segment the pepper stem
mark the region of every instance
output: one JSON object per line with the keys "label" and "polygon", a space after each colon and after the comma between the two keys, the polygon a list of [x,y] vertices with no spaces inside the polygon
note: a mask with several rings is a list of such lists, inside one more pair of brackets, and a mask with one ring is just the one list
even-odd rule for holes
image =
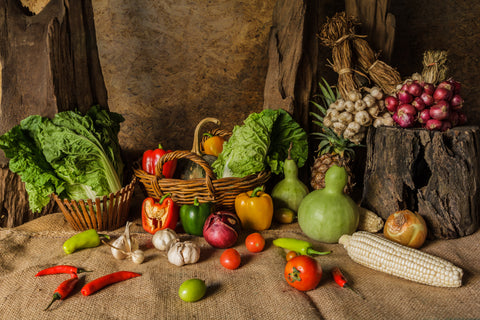
{"label": "pepper stem", "polygon": [[56,301],[60,299],[61,299],[61,297],[59,293],[57,292],[55,293],[54,293],[52,301],[50,303],[44,310],[45,311]]}
{"label": "pepper stem", "polygon": [[168,194],[163,195],[159,202],[159,204],[162,204],[163,202],[166,198],[171,196],[171,193],[166,193]]}
{"label": "pepper stem", "polygon": [[108,240],[110,240],[110,236],[105,234],[98,234],[99,237],[103,237],[107,239]]}
{"label": "pepper stem", "polygon": [[161,143],[158,144],[158,149],[163,149],[163,147]]}
{"label": "pepper stem", "polygon": [[194,200],[194,204],[195,206],[199,206],[199,203],[198,198],[195,198]]}
{"label": "pepper stem", "polygon": [[263,190],[263,186],[259,186],[255,188],[252,192],[250,196],[251,198],[256,197],[257,197],[257,193]]}
{"label": "pepper stem", "polygon": [[307,255],[315,255],[313,254],[320,255],[326,255],[331,253],[331,251],[322,252],[314,250],[313,248],[307,248]]}

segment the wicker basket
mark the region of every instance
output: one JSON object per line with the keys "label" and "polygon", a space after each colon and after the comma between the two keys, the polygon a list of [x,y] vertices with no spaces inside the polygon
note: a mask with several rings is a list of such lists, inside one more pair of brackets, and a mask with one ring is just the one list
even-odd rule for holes
{"label": "wicker basket", "polygon": [[[173,199],[178,205],[189,204],[193,204],[196,197],[199,202],[212,202],[218,210],[234,210],[234,204],[236,196],[241,193],[251,190],[266,183],[269,180],[271,173],[266,171],[240,178],[232,177],[217,179],[210,166],[201,155],[203,152],[203,142],[209,138],[201,134],[201,129],[203,125],[209,122],[219,125],[220,121],[214,118],[205,118],[196,126],[192,151],[174,151],[166,154],[159,159],[156,168],[157,175],[152,175],[143,170],[138,162],[134,167],[134,173],[140,182],[143,189],[147,196],[159,199],[165,194],[170,193]],[[197,163],[205,172],[205,178],[187,180],[177,179],[166,179],[161,175],[163,164],[168,161],[182,158]],[[218,128],[207,131],[213,135],[217,135],[222,137],[227,140],[231,136],[231,132]]]}
{"label": "wicker basket", "polygon": [[[159,199],[165,194],[170,193],[172,198],[178,205],[193,204],[196,197],[199,202],[211,202],[215,205],[217,210],[233,210],[236,196],[241,193],[251,190],[266,183],[270,177],[270,172],[265,171],[252,175],[240,178],[231,177],[216,179],[214,174],[208,163],[200,156],[190,151],[173,151],[162,156],[159,160],[156,167],[157,175],[150,175],[139,167],[138,162],[134,168],[134,172],[136,176],[141,183],[146,194],[150,197]],[[162,168],[163,164],[169,160],[185,158],[196,163],[202,167],[206,174],[206,178],[188,180],[174,179],[167,179],[161,176]]]}
{"label": "wicker basket", "polygon": [[115,193],[96,198],[94,202],[92,199],[84,200],[71,200],[65,199],[61,200],[56,194],[52,195],[69,224],[76,230],[81,231],[90,229],[94,229],[99,231],[106,230],[113,230],[125,225],[127,220],[130,206],[130,202],[133,196],[135,184],[137,180],[134,175],[132,182]]}

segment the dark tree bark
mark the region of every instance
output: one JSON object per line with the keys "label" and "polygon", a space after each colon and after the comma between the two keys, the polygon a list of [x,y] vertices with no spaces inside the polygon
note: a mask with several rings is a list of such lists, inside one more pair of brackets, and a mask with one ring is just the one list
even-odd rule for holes
{"label": "dark tree bark", "polygon": [[385,219],[391,214],[399,210],[406,209],[418,212],[426,221],[431,238],[456,238],[468,235],[478,230],[480,219],[480,160],[477,155],[480,148],[480,129],[474,125],[466,127],[456,127],[445,132],[431,131],[420,129],[405,129],[393,127],[382,127],[370,130],[367,139],[367,156],[362,203],[364,207],[371,209]]}
{"label": "dark tree bark", "polygon": [[[107,108],[107,95],[97,51],[92,4],[90,0],[51,0],[38,15],[34,15],[17,0],[0,0],[0,59],[1,67],[0,134],[5,133],[27,116],[35,114],[52,118],[59,111],[76,109],[85,112],[92,104],[99,104]],[[0,222],[2,226],[10,227],[21,224],[36,217],[28,208],[27,195],[19,177],[12,177],[8,172],[8,162],[2,150],[0,158],[2,193],[0,197],[0,206],[3,218]],[[53,207],[48,205],[40,215],[48,213]]]}
{"label": "dark tree bark", "polygon": [[374,50],[380,53],[380,59],[388,63],[389,63],[392,56],[395,36],[395,16],[388,12],[390,5],[390,0],[345,0],[345,10],[347,15],[357,17],[361,23],[360,31],[367,36],[367,40],[372,48]]}

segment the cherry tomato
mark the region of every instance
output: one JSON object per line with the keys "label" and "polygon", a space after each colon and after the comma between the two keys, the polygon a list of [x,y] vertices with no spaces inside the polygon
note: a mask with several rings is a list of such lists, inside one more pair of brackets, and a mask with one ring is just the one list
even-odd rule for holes
{"label": "cherry tomato", "polygon": [[200,279],[194,278],[185,281],[180,285],[178,293],[181,299],[187,302],[194,302],[200,300],[205,295],[207,288],[205,282]]}
{"label": "cherry tomato", "polygon": [[289,261],[293,258],[297,256],[297,253],[294,251],[289,251],[286,255],[286,260]]}
{"label": "cherry tomato", "polygon": [[241,257],[237,250],[233,248],[229,248],[224,251],[220,257],[220,262],[222,265],[224,267],[231,270],[238,268],[241,262]]}
{"label": "cherry tomato", "polygon": [[256,232],[257,233],[252,233],[247,236],[245,242],[246,247],[248,251],[255,253],[261,252],[264,248],[265,244],[265,240],[261,234]]}
{"label": "cherry tomato", "polygon": [[284,274],[286,280],[288,284],[297,289],[301,291],[306,291],[311,290],[316,288],[320,281],[322,276],[322,271],[321,267],[316,260],[308,256],[304,255],[299,256],[295,257],[288,261],[285,267]]}

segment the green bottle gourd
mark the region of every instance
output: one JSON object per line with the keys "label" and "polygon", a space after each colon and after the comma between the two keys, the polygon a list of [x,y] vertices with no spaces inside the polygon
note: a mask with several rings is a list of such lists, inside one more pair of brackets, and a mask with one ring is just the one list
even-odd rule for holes
{"label": "green bottle gourd", "polygon": [[359,206],[347,195],[343,191],[348,179],[348,175],[345,168],[334,165],[327,170],[325,177],[325,188],[316,190],[307,195],[301,202],[298,213],[298,222],[301,229],[309,238],[322,242],[329,243],[336,243],[341,236],[345,234],[351,234],[356,231],[359,220]]}
{"label": "green bottle gourd", "polygon": [[291,157],[290,151],[292,150],[292,145],[290,145],[287,158],[284,162],[284,179],[277,183],[272,190],[271,196],[274,202],[275,211],[282,208],[287,208],[297,213],[299,207],[302,200],[309,192],[308,187],[303,182],[298,179],[298,168],[295,161]]}

